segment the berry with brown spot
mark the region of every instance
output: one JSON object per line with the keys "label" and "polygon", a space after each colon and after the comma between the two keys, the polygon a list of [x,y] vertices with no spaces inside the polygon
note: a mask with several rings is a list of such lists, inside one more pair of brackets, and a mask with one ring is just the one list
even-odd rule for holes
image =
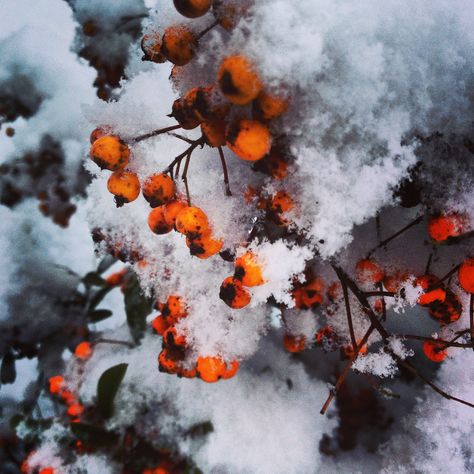
{"label": "berry with brown spot", "polygon": [[176,217],[175,226],[177,231],[187,236],[188,238],[193,239],[198,237],[205,233],[209,228],[209,222],[207,216],[200,208],[192,206],[187,206],[178,213]]}
{"label": "berry with brown spot", "polygon": [[469,258],[464,261],[461,265],[458,272],[458,277],[460,286],[467,292],[473,294],[474,292],[474,258]]}
{"label": "berry with brown spot", "polygon": [[213,383],[218,381],[226,371],[226,365],[224,361],[219,357],[215,356],[210,356],[204,357],[202,356],[197,359],[196,369],[198,376],[204,381],[208,383]]}
{"label": "berry with brown spot", "polygon": [[174,228],[175,226],[176,218],[178,213],[188,205],[185,202],[178,199],[177,200],[171,201],[167,203],[163,206],[164,211],[164,218],[167,224]]}
{"label": "berry with brown spot", "polygon": [[448,289],[446,292],[446,297],[444,301],[436,301],[432,303],[429,307],[429,313],[432,318],[436,320],[442,325],[446,325],[452,323],[456,321],[461,317],[462,311],[462,304],[458,297],[453,292]]}
{"label": "berry with brown spot", "polygon": [[152,232],[158,235],[162,235],[171,232],[173,229],[173,225],[170,225],[166,220],[165,215],[165,211],[164,206],[160,206],[153,209],[150,213],[148,217],[148,225]]}
{"label": "berry with brown spot", "polygon": [[304,350],[306,346],[306,340],[305,336],[301,335],[297,336],[288,334],[285,334],[283,341],[284,346],[287,351],[292,353],[296,353],[300,352]]}
{"label": "berry with brown spot", "polygon": [[173,0],[176,10],[182,15],[188,18],[196,18],[202,16],[207,13],[210,9],[211,5],[211,0]]}
{"label": "berry with brown spot", "polygon": [[444,361],[447,356],[447,352],[446,352],[444,344],[436,341],[424,341],[423,346],[423,351],[426,357],[430,360],[437,363]]}
{"label": "berry with brown spot", "polygon": [[188,315],[187,308],[183,300],[180,296],[172,295],[168,297],[167,301],[161,308],[162,316],[166,318],[171,324],[175,323]]}
{"label": "berry with brown spot", "polygon": [[129,202],[136,200],[140,193],[140,184],[138,176],[134,173],[129,171],[116,171],[108,178],[107,187],[110,193],[115,196],[116,207],[120,207]]}
{"label": "berry with brown spot", "polygon": [[168,347],[178,346],[179,347],[186,347],[186,337],[182,334],[178,333],[175,327],[171,326],[163,333],[163,340],[164,344]]}
{"label": "berry with brown spot", "polygon": [[465,219],[459,213],[449,213],[430,217],[428,224],[428,232],[430,237],[437,242],[443,242],[451,238],[458,237],[464,233]]}
{"label": "berry with brown spot", "polygon": [[229,31],[233,29],[241,17],[245,14],[250,4],[246,1],[226,0],[213,0],[212,11],[213,14],[216,19],[223,28]]}
{"label": "berry with brown spot", "polygon": [[164,63],[167,59],[164,55],[161,50],[162,46],[162,41],[161,36],[157,33],[151,33],[143,36],[141,43],[141,48],[144,54],[141,61],[151,61],[157,63]]}
{"label": "berry with brown spot", "polygon": [[210,230],[207,230],[201,234],[201,235],[191,239],[187,238],[186,243],[190,250],[190,254],[197,257],[201,259],[206,259],[210,257],[219,253],[222,248],[223,244],[222,240],[215,239],[213,238]]}
{"label": "berry with brown spot", "polygon": [[223,120],[229,112],[231,106],[229,102],[222,94],[218,86],[213,84],[205,87],[198,87],[193,98],[192,107],[195,111],[196,115],[202,120]]}
{"label": "berry with brown spot", "polygon": [[49,379],[49,389],[50,393],[54,394],[58,394],[59,393],[64,389],[66,385],[65,380],[62,376],[58,375],[50,378]]}
{"label": "berry with brown spot", "polygon": [[178,66],[183,66],[189,63],[194,57],[197,44],[197,39],[190,29],[183,25],[172,25],[166,29],[162,39],[161,51],[163,54],[169,61]]}
{"label": "berry with brown spot", "polygon": [[370,259],[364,259],[359,261],[356,265],[356,278],[360,283],[371,284],[375,284],[379,283],[383,280],[384,274],[382,270],[377,263]]}
{"label": "berry with brown spot", "polygon": [[255,72],[254,67],[248,59],[241,55],[236,55],[225,58],[221,63],[219,67],[217,79],[220,88],[225,97],[232,103],[238,105],[246,105],[256,98],[261,91],[262,85],[259,75]]}
{"label": "berry with brown spot", "polygon": [[260,120],[270,120],[276,118],[280,116],[287,110],[288,106],[288,101],[286,98],[275,95],[262,90],[254,101],[253,104],[253,111],[254,117]]}
{"label": "berry with brown spot", "polygon": [[249,291],[243,286],[241,281],[231,276],[225,279],[222,283],[220,288],[219,297],[230,307],[234,309],[240,309],[246,306],[250,303],[251,299],[251,295]]}
{"label": "berry with brown spot", "polygon": [[256,161],[261,159],[268,154],[271,148],[272,138],[268,127],[263,123],[253,120],[244,120],[235,121],[228,126],[226,132],[226,144],[240,159],[247,161]]}
{"label": "berry with brown spot", "polygon": [[249,251],[238,257],[235,261],[235,271],[234,276],[236,279],[241,281],[243,285],[249,287],[258,286],[264,284],[264,281],[262,273],[262,267],[256,256],[253,252]]}
{"label": "berry with brown spot", "polygon": [[176,195],[174,180],[166,173],[158,173],[147,178],[143,185],[142,192],[144,197],[149,203],[151,207],[155,208],[175,199]]}
{"label": "berry with brown spot", "polygon": [[420,288],[424,291],[418,298],[417,303],[423,306],[428,306],[434,303],[441,303],[445,301],[446,297],[446,292],[441,281],[436,276],[432,275],[424,275],[417,278],[414,283],[414,286]]}
{"label": "berry with brown spot", "polygon": [[91,132],[90,137],[90,143],[92,144],[98,139],[106,135],[111,135],[112,133],[112,128],[107,125],[103,125],[96,128]]}
{"label": "berry with brown spot", "polygon": [[177,374],[180,370],[180,364],[184,358],[181,352],[167,348],[163,348],[158,357],[159,369],[160,372],[165,372],[169,374]]}
{"label": "berry with brown spot", "polygon": [[226,123],[221,120],[209,120],[201,122],[201,131],[205,141],[208,146],[213,147],[218,147],[226,145]]}
{"label": "berry with brown spot", "polygon": [[106,281],[109,286],[120,286],[124,282],[124,278],[127,273],[127,268],[123,268],[122,270],[113,273],[106,278]]}
{"label": "berry with brown spot", "polygon": [[130,150],[125,142],[122,141],[118,136],[110,135],[104,135],[93,142],[90,151],[90,158],[102,169],[107,169],[111,171],[116,171],[124,169],[129,162],[130,156]]}
{"label": "berry with brown spot", "polygon": [[195,109],[187,103],[184,98],[177,98],[173,103],[172,108],[172,112],[171,116],[177,121],[182,128],[186,130],[190,130],[196,128],[201,123],[201,119],[196,113]]}
{"label": "berry with brown spot", "polygon": [[324,288],[324,281],[320,278],[313,278],[311,281],[293,290],[292,295],[293,299],[295,303],[295,307],[299,309],[309,309],[314,308],[322,304],[324,298],[323,294]]}
{"label": "berry with brown spot", "polygon": [[[355,353],[354,349],[352,344],[348,344],[341,347],[341,356],[346,359],[350,359],[354,357]],[[367,343],[360,348],[360,349],[358,353],[359,356],[363,356],[367,354],[368,350],[368,348]],[[361,343],[357,340],[357,344]]]}

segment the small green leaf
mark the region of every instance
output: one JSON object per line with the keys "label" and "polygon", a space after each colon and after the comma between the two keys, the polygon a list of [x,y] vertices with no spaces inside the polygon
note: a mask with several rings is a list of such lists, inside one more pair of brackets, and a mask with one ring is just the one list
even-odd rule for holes
{"label": "small green leaf", "polygon": [[137,343],[143,335],[146,328],[146,318],[152,309],[152,300],[143,295],[141,288],[138,281],[137,277],[134,275],[127,280],[124,296],[125,307],[127,318],[127,323],[130,329],[132,336]]}
{"label": "small green leaf", "polygon": [[107,269],[108,269],[117,261],[114,257],[110,255],[106,255],[100,262],[97,268],[97,273],[100,274],[104,273]]}
{"label": "small green leaf", "polygon": [[112,446],[116,444],[118,440],[118,436],[100,427],[84,423],[79,422],[77,423],[71,423],[70,427],[73,434],[82,442],[87,446],[95,447],[99,448]]}
{"label": "small green leaf", "polygon": [[15,358],[12,352],[8,351],[4,356],[2,362],[0,370],[0,382],[3,384],[11,384],[15,382],[16,376]]}
{"label": "small green leaf", "polygon": [[88,316],[90,321],[93,322],[98,322],[108,318],[109,317],[113,315],[112,311],[103,309],[105,310],[99,310],[91,311]]}
{"label": "small green leaf", "polygon": [[103,372],[99,379],[97,386],[97,395],[98,407],[101,413],[104,418],[109,418],[113,415],[114,407],[114,400],[120,385],[125,375],[128,365],[129,364],[123,363],[112,367]]}
{"label": "small green leaf", "polygon": [[94,272],[89,272],[84,276],[82,280],[85,285],[90,286],[96,286],[103,287],[107,285],[107,283],[98,273]]}
{"label": "small green leaf", "polygon": [[24,420],[24,415],[20,413],[16,413],[18,414],[13,415],[10,419],[9,425],[12,430],[15,430],[16,428],[19,424],[21,422]]}

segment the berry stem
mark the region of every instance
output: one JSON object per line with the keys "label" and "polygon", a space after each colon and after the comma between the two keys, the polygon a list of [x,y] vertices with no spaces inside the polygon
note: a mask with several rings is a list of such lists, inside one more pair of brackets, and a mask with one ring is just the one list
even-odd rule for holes
{"label": "berry stem", "polygon": [[469,309],[470,323],[470,331],[471,343],[474,351],[474,294],[470,293]]}
{"label": "berry stem", "polygon": [[360,350],[366,343],[371,334],[375,328],[373,325],[371,325],[360,342],[356,347],[354,353],[344,367],[343,371],[339,376],[333,389],[331,389],[329,395],[322,408],[320,412],[321,416],[325,414],[328,408],[337,392],[344,382],[346,378],[349,373],[353,363],[358,356]]}
{"label": "berry stem", "polygon": [[391,241],[399,236],[412,227],[416,225],[422,221],[423,219],[423,215],[421,215],[391,236],[388,238],[382,241],[376,246],[367,254],[366,258],[368,258],[378,249],[385,246],[387,244]]}
{"label": "berry stem", "polygon": [[181,128],[181,125],[178,124],[176,125],[159,129],[153,131],[136,137],[130,140],[129,139],[129,143],[136,143],[155,136],[175,130]]}
{"label": "berry stem", "polygon": [[219,24],[219,21],[216,20],[216,21],[206,28],[196,36],[196,41],[199,41],[202,37]]}
{"label": "berry stem", "polygon": [[[384,298],[383,294],[381,295],[382,309],[382,321],[386,321],[386,315],[387,315],[385,298]],[[379,282],[378,285],[377,285],[381,293],[383,293],[383,286],[382,282]]]}
{"label": "berry stem", "polygon": [[349,297],[347,285],[345,282],[341,282],[344,297],[347,319],[350,335],[353,350],[355,353],[357,346],[357,344],[354,331],[352,318]]}
{"label": "berry stem", "polygon": [[224,176],[224,182],[226,189],[226,195],[228,196],[232,196],[229,183],[228,172],[222,147],[220,146],[219,145],[218,149]]}
{"label": "berry stem", "polygon": [[416,335],[406,334],[394,334],[394,336],[404,339],[435,342],[442,344],[446,347],[472,348],[474,348],[474,343],[458,343],[453,340],[450,341],[441,339],[435,339],[435,338]]}
{"label": "berry stem", "polygon": [[135,346],[133,343],[125,341],[109,339],[99,339],[95,341],[95,344],[101,343],[112,344],[122,345],[126,346],[130,348],[134,348]]}
{"label": "berry stem", "polygon": [[382,290],[378,291],[379,290],[375,291],[365,292],[362,294],[366,297],[378,297],[376,296],[383,297],[395,297],[397,293],[393,292],[385,291]]}
{"label": "berry stem", "polygon": [[191,206],[191,202],[188,184],[187,175],[190,162],[192,153],[192,149],[187,155],[184,170],[182,175],[182,179],[185,185],[186,192],[187,198],[188,206]]}

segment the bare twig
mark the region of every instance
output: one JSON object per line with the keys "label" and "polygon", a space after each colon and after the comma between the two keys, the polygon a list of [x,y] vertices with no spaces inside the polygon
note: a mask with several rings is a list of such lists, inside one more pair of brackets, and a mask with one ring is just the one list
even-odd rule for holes
{"label": "bare twig", "polygon": [[226,189],[226,194],[227,196],[231,196],[232,194],[230,189],[228,173],[224,155],[223,151],[221,146],[219,146],[218,149],[224,176],[224,182]]}
{"label": "bare twig", "polygon": [[350,304],[348,292],[347,285],[345,282],[341,282],[344,298],[346,311],[347,319],[353,350],[355,352],[357,346],[357,342],[356,340],[354,331]]}
{"label": "bare twig", "polygon": [[136,143],[155,136],[175,130],[181,128],[180,124],[176,125],[159,129],[153,131],[136,137],[129,140],[129,143]]}

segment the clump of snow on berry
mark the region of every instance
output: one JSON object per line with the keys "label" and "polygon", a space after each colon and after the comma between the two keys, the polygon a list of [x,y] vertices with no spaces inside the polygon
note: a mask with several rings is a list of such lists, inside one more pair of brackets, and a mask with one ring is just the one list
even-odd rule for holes
{"label": "clump of snow on berry", "polygon": [[304,271],[306,262],[312,257],[312,253],[310,249],[306,247],[300,247],[281,240],[274,242],[264,242],[251,248],[257,256],[257,261],[262,263],[262,275],[265,282],[263,285],[252,288],[252,300],[251,305],[255,306],[267,300],[272,295],[277,302],[286,304],[289,308],[294,307],[294,302],[290,293],[293,277],[299,275]]}

